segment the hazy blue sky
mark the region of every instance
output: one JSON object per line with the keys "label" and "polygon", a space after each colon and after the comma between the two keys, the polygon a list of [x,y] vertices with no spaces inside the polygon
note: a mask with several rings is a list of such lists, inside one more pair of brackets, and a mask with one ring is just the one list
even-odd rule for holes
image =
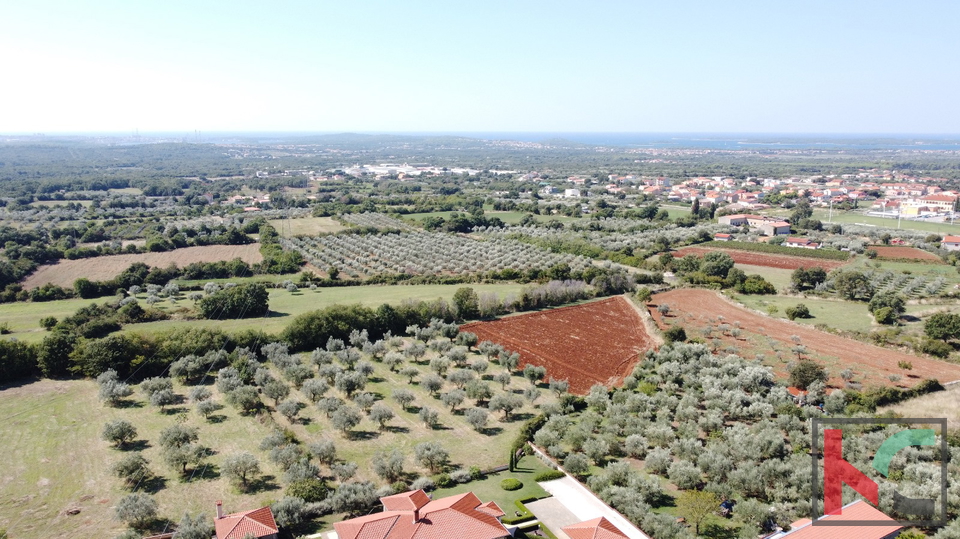
{"label": "hazy blue sky", "polygon": [[661,1],[382,1],[80,1],[8,0],[0,4],[0,133],[75,131],[256,131],[527,131],[960,133],[960,2],[954,1]]}

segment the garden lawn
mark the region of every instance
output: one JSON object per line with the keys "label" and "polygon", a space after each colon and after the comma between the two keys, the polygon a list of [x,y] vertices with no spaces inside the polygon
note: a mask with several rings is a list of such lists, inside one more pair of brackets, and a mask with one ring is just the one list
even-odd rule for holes
{"label": "garden lawn", "polygon": [[[506,471],[486,476],[483,480],[458,485],[445,489],[437,489],[433,494],[434,499],[466,492],[474,492],[482,502],[495,501],[509,517],[513,517],[519,509],[515,502],[521,500],[532,498],[543,498],[551,496],[533,478],[539,473],[550,470],[537,456],[525,456],[515,468],[515,472]],[[523,482],[523,487],[514,491],[507,491],[501,488],[500,482],[508,478],[513,478]]]}
{"label": "garden lawn", "polygon": [[742,270],[748,275],[756,274],[760,275],[766,280],[773,284],[778,291],[789,287],[791,283],[791,277],[794,270],[779,268],[775,268],[743,264],[736,264],[736,267]]}
{"label": "garden lawn", "polygon": [[859,212],[833,210],[832,219],[828,222],[829,210],[823,209],[814,209],[813,218],[821,220],[826,228],[833,224],[864,224],[887,228],[912,230],[955,235],[960,234],[960,222],[953,224],[945,223],[909,220],[905,218],[901,219],[899,226],[897,218],[888,218],[869,216]]}

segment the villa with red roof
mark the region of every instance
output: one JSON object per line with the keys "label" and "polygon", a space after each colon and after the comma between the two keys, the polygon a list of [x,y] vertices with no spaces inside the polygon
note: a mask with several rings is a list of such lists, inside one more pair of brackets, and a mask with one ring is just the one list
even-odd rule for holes
{"label": "villa with red roof", "polygon": [[587,521],[567,526],[561,529],[571,539],[629,539],[626,535],[606,518],[601,516]]}
{"label": "villa with red roof", "polygon": [[504,539],[512,536],[500,520],[504,513],[494,501],[483,503],[471,492],[432,500],[422,489],[380,498],[384,511],[336,523],[334,527],[339,539],[441,539],[450,538],[473,539]]}
{"label": "villa with red roof", "polygon": [[840,515],[830,515],[824,516],[819,520],[844,521],[880,521],[889,522],[889,525],[863,526],[813,526],[810,519],[803,519],[792,523],[789,531],[773,535],[769,539],[889,539],[897,537],[903,528],[893,519],[862,500],[857,500],[842,507]]}
{"label": "villa with red roof", "polygon": [[264,507],[253,510],[224,515],[221,502],[217,502],[217,517],[215,523],[216,539],[243,539],[251,535],[259,539],[277,539],[279,531],[270,507]]}
{"label": "villa with red roof", "polygon": [[941,244],[941,248],[948,250],[960,250],[960,236],[955,236],[947,235],[942,238]]}

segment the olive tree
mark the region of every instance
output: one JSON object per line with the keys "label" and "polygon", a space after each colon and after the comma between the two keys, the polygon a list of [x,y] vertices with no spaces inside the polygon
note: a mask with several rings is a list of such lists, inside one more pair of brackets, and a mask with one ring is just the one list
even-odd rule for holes
{"label": "olive tree", "polygon": [[256,476],[260,474],[260,467],[258,459],[252,454],[245,452],[230,455],[225,458],[220,468],[221,474],[229,479],[233,481],[239,481],[243,490],[246,490],[250,481],[255,480]]}

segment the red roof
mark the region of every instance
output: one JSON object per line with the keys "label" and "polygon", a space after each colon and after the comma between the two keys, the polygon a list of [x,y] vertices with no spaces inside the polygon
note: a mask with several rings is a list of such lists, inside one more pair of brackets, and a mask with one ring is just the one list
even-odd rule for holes
{"label": "red roof", "polygon": [[215,520],[216,539],[242,539],[249,533],[259,538],[277,534],[279,530],[269,507],[263,507],[258,509],[231,514]]}
{"label": "red roof", "polygon": [[601,517],[562,528],[563,532],[567,534],[572,539],[628,539],[628,537],[609,521],[605,517]]}
{"label": "red roof", "polygon": [[731,234],[721,233],[717,233],[713,236],[716,237],[721,237],[728,238],[733,236]]}
{"label": "red roof", "polygon": [[[496,517],[504,514],[494,502],[483,503],[471,492],[433,500],[420,490],[382,498],[385,511],[336,523],[334,527],[340,539],[447,539],[455,537],[461,539],[498,539],[509,537],[509,533]],[[429,500],[424,505],[415,506],[425,499]],[[390,509],[403,507],[407,509]]]}
{"label": "red roof", "polygon": [[946,235],[948,236],[944,236],[942,242],[945,243],[960,243],[960,236],[954,236]]}
{"label": "red roof", "polygon": [[841,515],[830,515],[822,518],[834,521],[852,521],[865,520],[876,521],[880,520],[889,521],[891,525],[865,526],[812,526],[810,519],[802,519],[791,524],[791,530],[784,535],[782,539],[882,539],[896,532],[902,528],[891,518],[862,500],[858,500],[841,508]]}

